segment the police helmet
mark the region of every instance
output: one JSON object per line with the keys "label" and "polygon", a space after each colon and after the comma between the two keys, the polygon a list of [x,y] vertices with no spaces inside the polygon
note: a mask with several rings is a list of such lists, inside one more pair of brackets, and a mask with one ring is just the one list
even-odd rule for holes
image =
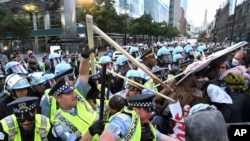
{"label": "police helmet", "polygon": [[45,81],[50,81],[48,80],[54,79],[55,75],[52,73],[47,73],[42,76]]}
{"label": "police helmet", "polygon": [[17,73],[23,74],[27,74],[28,73],[26,69],[19,63],[16,61],[10,61],[12,62],[8,62],[5,66],[5,70],[6,74]]}
{"label": "police helmet", "polygon": [[51,65],[52,63],[54,67],[55,66],[60,63],[60,54],[56,53],[51,53],[49,56],[49,60],[51,61]]}
{"label": "police helmet", "polygon": [[131,77],[141,77],[140,73],[136,70],[128,70],[126,74],[126,77],[130,78]]}
{"label": "police helmet", "polygon": [[60,54],[56,53],[52,53],[49,55],[49,59],[51,59],[60,58]]}
{"label": "police helmet", "polygon": [[43,77],[44,73],[42,72],[32,72],[34,73],[30,73],[28,76],[29,79],[30,77],[30,85],[33,86],[39,85],[44,83],[45,81],[45,79]]}
{"label": "police helmet", "polygon": [[8,75],[5,81],[6,88],[9,90],[23,89],[26,88],[30,87],[30,83],[28,81],[26,76],[18,74],[12,74]]}
{"label": "police helmet", "polygon": [[60,63],[56,65],[55,68],[55,72],[53,73],[57,74],[62,71],[67,70],[71,68],[71,65],[68,63]]}
{"label": "police helmet", "polygon": [[129,50],[130,55],[131,54],[135,52],[139,51],[138,47],[131,47]]}
{"label": "police helmet", "polygon": [[116,61],[117,65],[121,66],[125,65],[125,64],[128,60],[128,58],[126,56],[122,55],[120,55],[117,59]]}
{"label": "police helmet", "polygon": [[112,59],[108,56],[103,56],[99,59],[99,63],[102,64],[111,63],[112,61]]}
{"label": "police helmet", "polygon": [[159,49],[157,53],[157,56],[169,55],[170,53],[168,49],[164,47],[163,47]]}

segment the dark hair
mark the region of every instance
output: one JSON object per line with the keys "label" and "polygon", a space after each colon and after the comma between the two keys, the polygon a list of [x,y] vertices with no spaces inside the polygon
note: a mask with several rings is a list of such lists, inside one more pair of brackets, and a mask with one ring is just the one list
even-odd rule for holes
{"label": "dark hair", "polygon": [[114,95],[114,96],[110,98],[109,103],[109,107],[115,110],[119,111],[124,108],[124,107],[126,104],[126,102],[124,98],[119,95]]}

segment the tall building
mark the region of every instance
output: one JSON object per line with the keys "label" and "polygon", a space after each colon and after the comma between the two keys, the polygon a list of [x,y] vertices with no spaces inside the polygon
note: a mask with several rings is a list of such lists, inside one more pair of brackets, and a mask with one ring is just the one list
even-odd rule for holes
{"label": "tall building", "polygon": [[169,25],[171,25],[177,27],[177,29],[180,29],[180,21],[181,13],[180,2],[182,1],[178,0],[170,0],[169,16]]}

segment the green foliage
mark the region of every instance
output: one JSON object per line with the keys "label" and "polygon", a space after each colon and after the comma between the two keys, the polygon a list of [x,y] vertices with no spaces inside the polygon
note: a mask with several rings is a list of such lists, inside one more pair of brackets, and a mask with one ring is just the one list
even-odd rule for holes
{"label": "green foliage", "polygon": [[17,39],[29,39],[31,33],[31,29],[29,27],[29,22],[23,19],[14,19],[14,15],[11,14],[6,12],[4,9],[0,9],[0,19],[1,17],[0,26],[0,38]]}
{"label": "green foliage", "polygon": [[80,16],[79,15],[78,20],[85,24],[85,17],[86,13],[87,13],[93,16],[93,20],[96,25],[105,32],[108,33],[119,33],[123,34],[126,30],[128,34],[133,35],[141,35],[158,36],[162,36],[168,38],[172,38],[180,35],[180,33],[176,27],[170,26],[165,22],[158,23],[154,21],[151,15],[147,13],[145,13],[140,17],[135,19],[131,19],[131,18],[124,14],[117,15],[116,11],[113,6],[115,0],[97,0],[96,3],[92,3],[87,9],[82,9]]}

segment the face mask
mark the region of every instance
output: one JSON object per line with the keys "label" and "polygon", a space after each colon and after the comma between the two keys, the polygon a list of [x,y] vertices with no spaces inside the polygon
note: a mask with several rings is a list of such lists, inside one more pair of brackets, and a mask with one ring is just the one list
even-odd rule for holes
{"label": "face mask", "polygon": [[238,66],[239,65],[239,61],[238,60],[233,58],[232,61],[232,65],[234,66]]}
{"label": "face mask", "polygon": [[219,70],[218,77],[219,77],[226,71],[223,70]]}

